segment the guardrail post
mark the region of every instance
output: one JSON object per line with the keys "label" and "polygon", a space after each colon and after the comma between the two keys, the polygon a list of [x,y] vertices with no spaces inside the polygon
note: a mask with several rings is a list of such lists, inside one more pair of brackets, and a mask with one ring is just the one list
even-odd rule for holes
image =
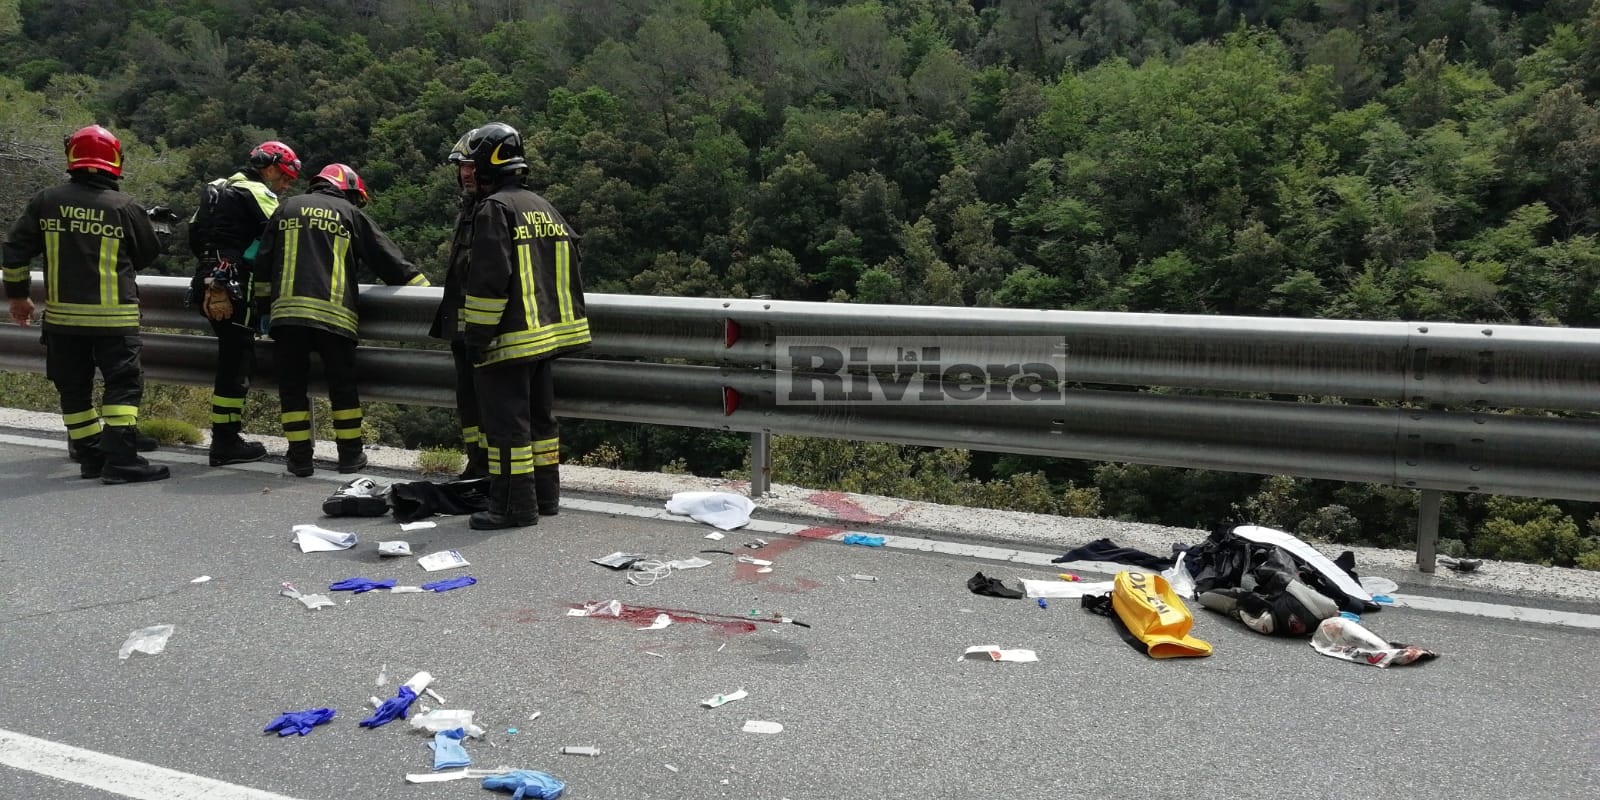
{"label": "guardrail post", "polygon": [[1426,573],[1433,573],[1436,568],[1436,561],[1440,512],[1441,494],[1440,490],[1424,489],[1421,493],[1417,535],[1417,564],[1420,571]]}
{"label": "guardrail post", "polygon": [[752,499],[762,497],[770,491],[771,479],[771,448],[772,434],[766,431],[751,433],[749,494]]}

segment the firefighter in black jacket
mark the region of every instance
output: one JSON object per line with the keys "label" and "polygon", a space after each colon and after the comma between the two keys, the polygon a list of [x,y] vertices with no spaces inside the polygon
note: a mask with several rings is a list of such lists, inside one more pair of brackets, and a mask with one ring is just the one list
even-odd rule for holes
{"label": "firefighter in black jacket", "polygon": [[467,153],[467,144],[476,130],[462,136],[449,153],[448,160],[457,170],[458,185],[461,190],[441,302],[429,333],[431,337],[450,341],[455,372],[455,396],[466,460],[465,468],[456,480],[484,479],[489,476],[487,452],[479,424],[479,411],[473,376],[475,368],[466,355],[463,322],[459,318],[464,296],[461,288],[467,272],[471,250],[473,218],[482,195],[475,178],[475,165]]}
{"label": "firefighter in black jacket", "polygon": [[198,264],[190,292],[210,322],[218,342],[216,374],[212,399],[210,461],[212,466],[255,461],[265,456],[264,445],[240,438],[244,408],[254,364],[254,340],[260,329],[251,292],[260,239],[281,195],[299,176],[301,163],[291,148],[280,142],[270,141],[258,145],[250,154],[248,168],[205,185],[194,217],[190,220],[189,241]]}
{"label": "firefighter in black jacket", "polygon": [[591,340],[585,309],[576,233],[549,201],[524,187],[527,166],[519,133],[509,125],[492,122],[473,131],[464,147],[484,196],[475,209],[468,267],[464,276],[459,316],[465,352],[472,364],[490,476],[490,507],[473,515],[469,525],[475,529],[498,529],[537,524],[537,515],[558,513],[558,427],[553,413],[554,391],[552,364],[555,358],[587,347]]}
{"label": "firefighter in black jacket", "polygon": [[[46,373],[59,392],[63,420],[79,455],[80,475],[110,484],[161,480],[169,477],[168,467],[152,465],[136,452],[137,420],[143,389],[137,271],[152,265],[161,251],[156,232],[145,210],[119,189],[123,158],[119,140],[105,128],[93,124],[70,135],[65,143],[69,183],[36,193],[10,231],[3,247],[3,280],[11,317],[20,325],[29,325],[33,311],[28,263],[43,253],[45,261],[45,303],[42,338],[46,348]],[[104,381],[103,404],[97,414],[93,404],[94,372],[98,368]]]}
{"label": "firefighter in black jacket", "polygon": [[346,164],[330,164],[312,180],[309,193],[284,200],[272,216],[262,243],[256,270],[258,318],[269,319],[278,377],[284,435],[289,443],[287,465],[289,473],[302,478],[314,474],[311,407],[308,395],[310,356],[314,351],[321,357],[328,386],[340,473],[354,473],[368,464],[362,448],[362,412],[358,394],[355,365],[358,330],[356,269],[366,265],[389,285],[428,286],[428,282],[361,209],[369,200],[363,179]]}

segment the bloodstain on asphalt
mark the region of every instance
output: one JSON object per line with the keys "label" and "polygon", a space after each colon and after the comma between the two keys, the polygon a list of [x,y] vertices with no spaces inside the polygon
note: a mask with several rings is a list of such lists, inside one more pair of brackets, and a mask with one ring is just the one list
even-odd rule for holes
{"label": "bloodstain on asphalt", "polygon": [[[674,609],[645,606],[635,606],[623,604],[619,616],[601,615],[587,617],[591,619],[613,621],[617,620],[630,622],[638,627],[646,627],[652,623],[657,615],[665,613],[676,623],[695,624],[705,624],[719,629],[726,633],[752,633],[757,630],[757,623],[782,624],[781,619],[773,618],[742,617],[731,615],[680,609]],[[586,604],[569,604],[569,608],[584,608]]]}

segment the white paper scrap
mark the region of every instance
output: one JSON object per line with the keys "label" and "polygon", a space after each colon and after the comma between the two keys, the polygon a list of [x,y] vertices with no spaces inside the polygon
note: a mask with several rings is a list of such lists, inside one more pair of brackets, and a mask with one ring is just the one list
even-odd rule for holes
{"label": "white paper scrap", "polygon": [[726,694],[720,694],[708,699],[701,701],[703,706],[710,708],[716,708],[731,702],[748,697],[748,693],[742,688],[734,692]]}
{"label": "white paper scrap", "polygon": [[653,630],[660,630],[672,624],[672,619],[667,613],[659,613],[654,619],[650,626],[637,628],[636,630],[646,631]]}
{"label": "white paper scrap", "polygon": [[739,556],[737,559],[738,562],[760,566],[770,566],[774,563],[770,560],[760,559],[747,556]]}
{"label": "white paper scrap", "polygon": [[333,531],[309,524],[292,525],[294,540],[300,547],[303,552],[317,552],[347,549],[357,544],[357,536],[353,533]]}
{"label": "white paper scrap", "polygon": [[775,722],[758,720],[747,720],[744,725],[742,731],[752,733],[774,734],[779,733],[783,730],[783,726],[779,723]]}
{"label": "white paper scrap", "polygon": [[402,531],[411,531],[434,528],[437,527],[437,523],[430,520],[401,523],[400,527]]}
{"label": "white paper scrap", "polygon": [[711,565],[712,561],[697,557],[692,557],[688,559],[682,559],[666,562],[668,566],[675,570],[679,570],[699,568]]}
{"label": "white paper scrap", "polygon": [[1113,589],[1113,582],[1070,582],[1058,580],[1038,580],[1022,579],[1021,583],[1027,598],[1073,599],[1091,595],[1100,595],[1110,593]]}
{"label": "white paper scrap", "polygon": [[722,540],[725,536],[725,534],[720,532],[713,532],[706,534],[703,538],[711,540]]}
{"label": "white paper scrap", "polygon": [[212,580],[211,576],[200,576],[190,581],[191,584],[200,584],[208,582]]}
{"label": "white paper scrap", "polygon": [[1002,649],[995,645],[984,645],[967,648],[960,659],[1020,662],[1035,662],[1039,660],[1035,652],[1027,649]]}
{"label": "white paper scrap", "polygon": [[436,571],[461,567],[469,566],[469,562],[456,550],[448,550],[429,554],[418,559],[419,564],[425,571]]}

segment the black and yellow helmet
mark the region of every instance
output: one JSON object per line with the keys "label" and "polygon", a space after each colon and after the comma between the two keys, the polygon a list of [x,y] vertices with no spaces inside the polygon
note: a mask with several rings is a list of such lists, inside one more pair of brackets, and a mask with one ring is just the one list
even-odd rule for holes
{"label": "black and yellow helmet", "polygon": [[528,168],[519,132],[505,123],[491,122],[470,132],[457,144],[457,148],[464,148],[464,158],[458,160],[453,149],[451,155],[451,161],[470,160],[476,165],[477,174],[481,176],[501,177],[524,173]]}

